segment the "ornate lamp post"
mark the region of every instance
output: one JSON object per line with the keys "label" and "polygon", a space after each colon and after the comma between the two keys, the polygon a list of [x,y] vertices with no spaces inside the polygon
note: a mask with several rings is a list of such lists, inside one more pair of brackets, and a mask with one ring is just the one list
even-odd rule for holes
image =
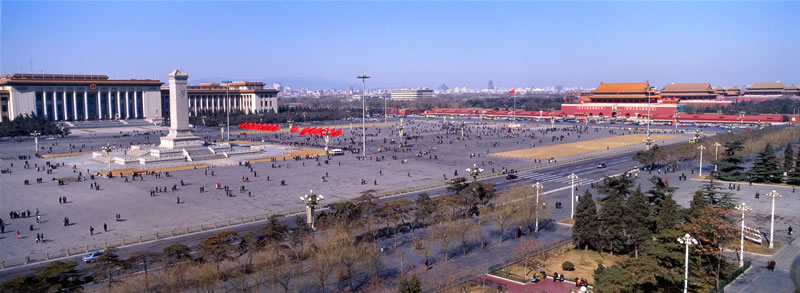
{"label": "ornate lamp post", "polygon": [[539,206],[539,195],[540,191],[543,187],[543,186],[540,182],[537,182],[531,186],[536,189],[536,197],[535,222],[535,232],[538,233],[539,229],[539,217],[538,212],[540,207]]}
{"label": "ornate lamp post", "polygon": [[574,217],[574,213],[575,193],[574,195],[575,187],[575,179],[579,179],[579,177],[573,173],[567,177],[570,179],[571,179],[571,187],[570,185],[571,191],[571,214],[570,218],[573,219]]}
{"label": "ornate lamp post", "polygon": [[698,241],[687,233],[683,236],[677,239],[680,244],[684,244],[686,248],[685,257],[685,270],[684,289],[683,293],[687,293],[688,289],[688,279],[689,257],[689,246],[692,245],[697,245]]}
{"label": "ornate lamp post", "polygon": [[748,211],[752,209],[752,208],[748,206],[744,202],[739,205],[735,206],[736,210],[742,211],[741,229],[740,250],[739,267],[742,267],[744,263],[743,256],[744,231],[744,221],[745,211]]}
{"label": "ornate lamp post", "polygon": [[473,178],[473,182],[477,181],[477,177],[484,171],[482,168],[477,167],[476,163],[475,165],[474,163],[472,168],[467,168],[466,170]]}
{"label": "ornate lamp post", "polygon": [[780,198],[783,196],[774,190],[767,194],[768,197],[772,198],[772,207],[771,218],[770,235],[769,248],[772,249],[773,247],[774,224],[774,220],[775,200],[776,198]]}
{"label": "ornate lamp post", "polygon": [[719,147],[723,145],[718,142],[715,142],[713,146],[715,147],[715,157],[714,172],[717,172],[718,162],[718,147]]}
{"label": "ornate lamp post", "polygon": [[703,156],[703,150],[707,148],[706,147],[702,145],[698,146],[698,148],[700,151],[699,169],[699,176],[703,177],[702,176],[702,172]]}
{"label": "ornate lamp post", "polygon": [[41,134],[40,132],[35,130],[35,131],[30,134],[30,135],[34,137],[35,145],[35,156],[39,157],[38,156],[39,154],[38,137],[42,135]]}
{"label": "ornate lamp post", "polygon": [[107,155],[107,160],[109,175],[110,178],[111,174],[111,166],[110,153],[115,149],[109,144],[106,145],[101,148]]}
{"label": "ornate lamp post", "polygon": [[221,137],[220,141],[225,141],[225,128],[226,124],[225,123],[221,123],[219,124],[221,133]]}
{"label": "ornate lamp post", "polygon": [[463,143],[464,139],[464,134],[465,122],[462,121],[460,126],[461,134],[461,140]]}
{"label": "ornate lamp post", "polygon": [[398,127],[398,135],[399,137],[403,137],[404,131],[404,126],[403,128],[404,120],[402,117],[400,120],[400,125]]}
{"label": "ornate lamp post", "polygon": [[363,89],[362,94],[362,139],[363,153],[360,155],[365,156],[366,154],[366,148],[365,127],[365,101],[366,97],[365,80],[370,78],[370,76],[368,75],[360,75],[356,77],[362,80]]}
{"label": "ornate lamp post", "polygon": [[300,197],[301,201],[305,202],[306,206],[307,218],[307,223],[312,227],[310,228],[315,229],[314,222],[314,215],[315,209],[319,202],[324,198],[322,195],[314,194],[312,189],[308,194]]}
{"label": "ornate lamp post", "polygon": [[649,151],[651,147],[654,143],[655,141],[651,138],[649,133],[647,133],[647,135],[645,139],[643,141],[645,145],[645,150],[648,151]]}

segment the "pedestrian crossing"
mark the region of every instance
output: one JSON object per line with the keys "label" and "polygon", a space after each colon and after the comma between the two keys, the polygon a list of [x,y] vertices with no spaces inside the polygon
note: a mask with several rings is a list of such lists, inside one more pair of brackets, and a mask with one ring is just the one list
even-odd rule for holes
{"label": "pedestrian crossing", "polygon": [[[558,176],[553,174],[545,173],[526,172],[517,174],[520,179],[529,179],[535,182],[553,182],[565,184],[570,184],[572,180],[565,176]],[[574,179],[575,184],[581,185],[588,184],[595,181],[595,179],[585,178]]]}

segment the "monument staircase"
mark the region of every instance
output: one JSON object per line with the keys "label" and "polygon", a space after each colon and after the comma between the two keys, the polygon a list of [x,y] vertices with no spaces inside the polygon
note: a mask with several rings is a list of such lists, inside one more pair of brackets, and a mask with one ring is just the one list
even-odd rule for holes
{"label": "monument staircase", "polygon": [[201,146],[197,146],[187,147],[183,148],[183,152],[187,159],[187,161],[196,161],[207,160],[222,159],[226,157],[221,153],[216,153],[211,151],[208,147],[200,145]]}

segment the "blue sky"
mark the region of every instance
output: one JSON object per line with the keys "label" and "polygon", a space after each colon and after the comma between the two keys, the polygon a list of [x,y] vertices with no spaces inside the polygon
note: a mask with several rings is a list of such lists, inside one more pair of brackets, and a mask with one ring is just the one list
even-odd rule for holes
{"label": "blue sky", "polygon": [[519,87],[556,85],[594,87],[600,82],[648,81],[660,86],[670,82],[710,82],[714,85],[743,85],[758,81],[800,82],[800,2],[328,2],[202,2],[176,1],[129,2],[42,2],[0,1],[0,73],[27,72],[32,72],[106,74],[114,78],[164,78],[173,68],[183,68],[194,82],[227,79],[278,81],[293,87],[344,87],[357,84],[356,74],[371,74],[370,87],[436,87],[443,83],[449,86],[485,87],[489,79],[498,87]]}

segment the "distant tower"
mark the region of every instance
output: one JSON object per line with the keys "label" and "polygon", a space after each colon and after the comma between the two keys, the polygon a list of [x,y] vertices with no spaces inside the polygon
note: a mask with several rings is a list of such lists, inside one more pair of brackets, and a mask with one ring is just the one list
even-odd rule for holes
{"label": "distant tower", "polygon": [[488,85],[488,89],[492,90],[494,89],[494,85],[492,80],[489,80]]}
{"label": "distant tower", "polygon": [[282,90],[282,86],[281,83],[277,82],[273,83],[273,89],[280,91]]}

